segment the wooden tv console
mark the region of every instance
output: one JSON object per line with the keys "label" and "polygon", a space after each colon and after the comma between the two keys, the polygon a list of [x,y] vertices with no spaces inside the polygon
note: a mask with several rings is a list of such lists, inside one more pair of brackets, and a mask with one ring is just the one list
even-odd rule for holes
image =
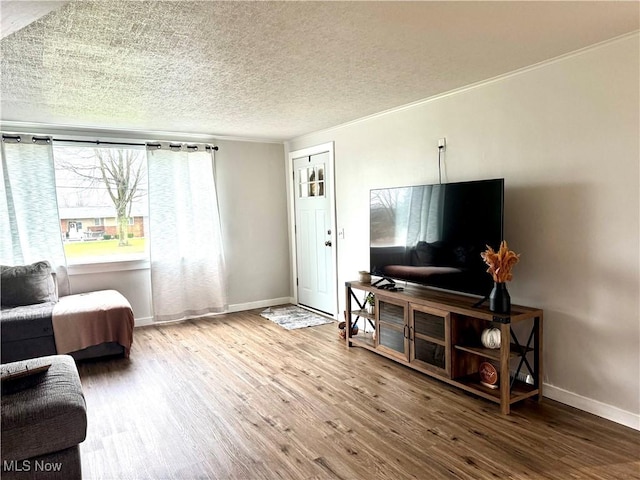
{"label": "wooden tv console", "polygon": [[[510,314],[494,314],[486,306],[474,307],[475,298],[419,287],[407,287],[402,291],[382,290],[370,284],[353,281],[345,284],[346,304],[345,319],[348,324],[345,330],[347,347],[355,346],[362,347],[479,396],[500,404],[501,413],[509,414],[511,404],[533,397],[542,400],[543,369],[542,364],[542,338],[543,310],[522,306],[512,305]],[[483,348],[480,339],[483,330],[490,327],[500,328],[501,342],[499,349]],[[493,385],[481,382],[479,371],[482,365],[483,370],[496,368],[499,380]],[[356,336],[351,335],[351,326],[361,318],[370,327],[371,333],[365,333],[363,327]],[[375,306],[373,315],[365,310],[366,300],[372,293],[375,297]]]}

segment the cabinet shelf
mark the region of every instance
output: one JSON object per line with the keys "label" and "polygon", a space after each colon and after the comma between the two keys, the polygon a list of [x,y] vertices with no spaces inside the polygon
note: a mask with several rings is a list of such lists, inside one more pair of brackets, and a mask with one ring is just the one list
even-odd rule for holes
{"label": "cabinet shelf", "polygon": [[[466,390],[479,395],[490,400],[500,403],[501,399],[501,393],[499,388],[493,389],[485,386],[481,384],[478,374],[474,374],[454,379],[459,385]],[[518,380],[516,380],[513,385],[510,392],[510,403],[514,403],[538,394],[539,389],[534,386]]]}
{"label": "cabinet shelf", "polygon": [[432,337],[428,335],[418,333],[414,333],[415,338],[417,338],[425,340],[429,342],[444,346],[446,346],[446,342],[445,340],[440,338]]}
{"label": "cabinet shelf", "polygon": [[[383,291],[370,284],[348,281],[345,285],[346,303],[345,319],[349,324],[346,329],[346,347],[361,347],[420,372],[431,376],[477,396],[499,404],[501,413],[508,414],[512,404],[534,396],[541,402],[543,374],[542,364],[543,310],[522,306],[512,305],[511,314],[500,318],[498,327],[506,345],[497,350],[481,347],[480,338],[483,330],[496,321],[495,315],[485,306],[475,306],[477,299],[461,295],[414,286],[406,286],[402,292]],[[493,389],[481,384],[479,370],[484,360],[490,360],[500,372],[507,372],[505,377],[500,377],[498,387]],[[352,323],[357,318],[367,318],[375,329],[375,336],[353,336],[349,334]],[[374,293],[376,305],[375,314],[370,314],[360,308],[362,304],[359,299],[363,291],[366,296]],[[531,326],[530,334],[526,345],[521,345],[515,335],[512,325],[520,323],[522,327]],[[534,379],[534,385],[517,380],[512,382],[508,372],[514,372],[517,378],[523,366]]]}
{"label": "cabinet shelf", "polygon": [[[491,349],[483,347],[460,345],[454,345],[455,349],[463,351],[483,357],[489,358],[500,362],[501,355],[500,354],[500,349]],[[510,343],[510,352],[509,354],[511,358],[516,358],[521,356],[516,344]],[[527,353],[534,350],[532,348],[528,348],[522,347],[526,354]]]}
{"label": "cabinet shelf", "polygon": [[359,337],[351,337],[351,343],[355,346],[362,346],[364,347],[375,348],[375,342],[373,338],[369,337],[361,336],[357,336]]}
{"label": "cabinet shelf", "polygon": [[351,310],[351,315],[357,316],[361,318],[367,318],[365,319],[375,320],[375,314],[371,314],[369,313],[365,310],[353,310],[352,312]]}

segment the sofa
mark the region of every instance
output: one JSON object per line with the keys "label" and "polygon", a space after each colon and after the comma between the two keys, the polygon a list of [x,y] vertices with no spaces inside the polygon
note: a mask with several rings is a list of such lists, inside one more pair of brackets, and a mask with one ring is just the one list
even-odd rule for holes
{"label": "sofa", "polygon": [[29,265],[11,266],[0,266],[0,311],[1,363],[13,362],[36,357],[59,354],[69,354],[77,360],[116,355],[128,357],[132,343],[134,320],[132,309],[127,299],[114,289],[71,295],[66,268],[61,266],[54,271],[48,261],[41,261]]}
{"label": "sofa", "polygon": [[82,479],[79,444],[86,439],[87,427],[86,405],[75,361],[69,355],[56,355],[0,365],[0,371],[2,376],[1,473],[2,479]]}

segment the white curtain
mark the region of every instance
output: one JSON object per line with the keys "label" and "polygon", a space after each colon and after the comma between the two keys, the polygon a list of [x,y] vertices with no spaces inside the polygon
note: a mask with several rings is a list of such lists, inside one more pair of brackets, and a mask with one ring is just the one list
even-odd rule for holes
{"label": "white curtain", "polygon": [[43,137],[3,135],[1,151],[0,174],[0,263],[7,265],[27,264],[46,259],[54,266],[66,265],[61,228],[58,213],[52,143],[51,138]]}
{"label": "white curtain", "polygon": [[409,201],[407,228],[407,245],[414,245],[419,241],[423,241],[432,243],[442,239],[443,231],[443,223],[444,217],[443,213],[445,188],[441,185],[435,185],[431,186],[425,186],[411,187],[411,193]]}
{"label": "white curtain", "polygon": [[154,321],[177,320],[212,313],[225,311],[227,307],[226,280],[215,180],[214,156],[212,149],[206,149],[204,145],[192,146],[161,144],[147,145],[148,173],[151,277]]}

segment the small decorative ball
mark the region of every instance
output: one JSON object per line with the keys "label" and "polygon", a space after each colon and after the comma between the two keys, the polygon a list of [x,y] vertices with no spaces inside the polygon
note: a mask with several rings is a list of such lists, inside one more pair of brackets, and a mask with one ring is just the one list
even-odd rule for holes
{"label": "small decorative ball", "polygon": [[501,333],[500,329],[496,328],[488,328],[482,331],[481,338],[481,342],[484,347],[491,349],[499,349],[501,345]]}
{"label": "small decorative ball", "polygon": [[[344,340],[346,337],[346,322],[340,322],[338,326],[339,330],[339,337]],[[353,336],[357,335],[359,331],[359,328],[356,323],[351,326],[351,336]]]}
{"label": "small decorative ball", "polygon": [[489,385],[495,385],[498,381],[498,373],[495,367],[491,363],[487,362],[482,362],[479,366],[479,374],[481,381]]}

